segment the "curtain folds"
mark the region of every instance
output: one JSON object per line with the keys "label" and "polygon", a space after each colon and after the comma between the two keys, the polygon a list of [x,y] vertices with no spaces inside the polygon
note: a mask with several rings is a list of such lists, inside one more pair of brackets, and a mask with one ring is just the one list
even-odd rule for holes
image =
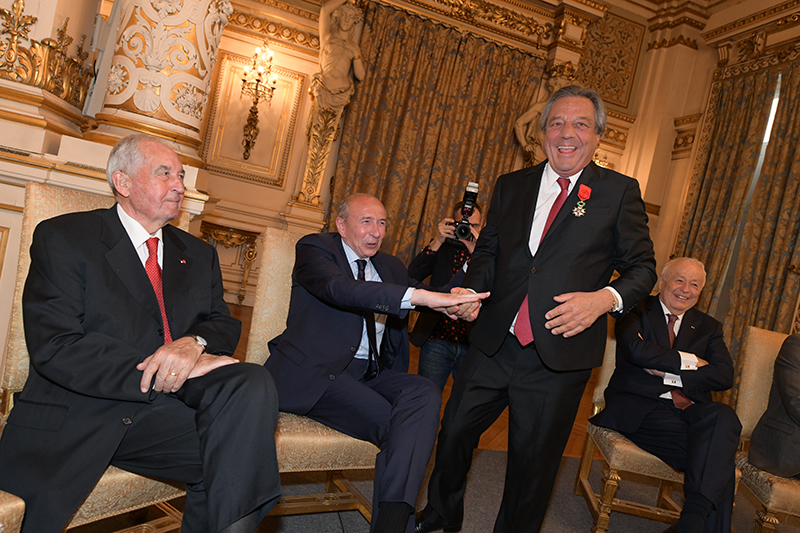
{"label": "curtain folds", "polygon": [[[366,74],[347,109],[332,188],[331,205],[335,206],[351,193],[368,192],[381,199],[387,209],[389,225],[382,249],[397,256],[406,264],[433,234],[440,218],[450,214],[453,205],[462,198],[467,181],[480,183],[479,204],[488,204],[495,177],[512,169],[518,151],[512,126],[538,89],[546,60],[480,38],[474,35],[378,3],[369,3],[366,9],[364,31],[360,45],[366,65]],[[333,228],[334,207],[328,217],[329,228]]]}
{"label": "curtain folds", "polygon": [[[731,308],[725,320],[726,336],[729,341],[732,354],[738,355],[746,328],[751,325],[770,330],[789,333],[800,289],[800,277],[795,267],[800,264],[800,248],[797,241],[800,234],[800,61],[783,68],[779,102],[761,174],[756,185],[746,225],[731,298]],[[735,358],[737,380],[729,400],[735,401],[742,360]]]}
{"label": "curtain folds", "polygon": [[674,250],[674,256],[689,256],[702,260],[709,275],[697,305],[698,309],[713,314],[719,300],[721,288],[725,278],[732,247],[740,222],[745,199],[757,164],[769,115],[778,73],[774,70],[762,71],[721,81],[716,89],[716,99],[712,98],[706,114],[708,120],[714,120],[707,145],[698,155],[684,211],[684,218]]}

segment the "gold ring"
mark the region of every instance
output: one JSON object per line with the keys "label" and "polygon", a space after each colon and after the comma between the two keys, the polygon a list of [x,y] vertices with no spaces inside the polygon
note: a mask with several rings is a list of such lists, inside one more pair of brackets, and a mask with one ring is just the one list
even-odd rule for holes
{"label": "gold ring", "polygon": [[179,373],[171,372],[168,374],[172,376],[177,376],[178,374]]}

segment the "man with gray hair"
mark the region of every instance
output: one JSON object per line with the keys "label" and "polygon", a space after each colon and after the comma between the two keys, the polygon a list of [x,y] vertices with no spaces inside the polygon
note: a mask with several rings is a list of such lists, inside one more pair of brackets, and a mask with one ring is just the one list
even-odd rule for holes
{"label": "man with gray hair", "polygon": [[706,274],[702,262],[692,258],[677,258],[665,264],[659,283],[660,295],[647,297],[616,324],[616,369],[605,392],[606,408],[590,420],[593,424],[618,431],[642,448],[660,458],[677,470],[685,472],[684,487],[685,502],[679,520],[665,531],[684,533],[730,533],[735,484],[734,456],[737,450],[741,425],[731,406],[712,401],[711,392],[729,389],[733,383],[733,364],[723,337],[722,323],[694,308],[705,282]]}
{"label": "man with gray hair", "polygon": [[[650,291],[656,279],[654,253],[637,181],[591,162],[607,123],[603,102],[594,91],[570,85],[553,93],[542,112],[543,146],[548,160],[536,166],[499,177],[484,227],[477,242],[461,289],[492,292],[481,304],[464,304],[448,311],[455,316],[476,321],[469,338],[471,344],[447,404],[438,441],[435,467],[429,482],[428,505],[417,519],[416,532],[421,533],[443,529],[448,532],[460,531],[463,518],[463,496],[474,449],[483,433],[508,406],[509,410],[508,460],[503,499],[494,529],[495,533],[539,531],[542,524],[563,452],[591,369],[602,363],[607,332],[606,313],[621,316]],[[615,270],[621,275],[611,282]]]}
{"label": "man with gray hair", "polygon": [[22,299],[26,339],[30,358],[30,374],[12,409],[0,443],[0,488],[26,500],[23,533],[59,533],[110,465],[138,474],[186,483],[186,497],[181,530],[186,533],[252,533],[281,494],[274,440],[278,403],[274,381],[264,368],[230,358],[237,346],[241,324],[231,317],[224,299],[219,260],[213,247],[168,223],[179,215],[184,195],[184,171],[177,153],[153,137],[137,135],[120,140],[110,154],[107,173],[117,204],[109,209],[66,214],[40,223],[33,234],[30,268]]}

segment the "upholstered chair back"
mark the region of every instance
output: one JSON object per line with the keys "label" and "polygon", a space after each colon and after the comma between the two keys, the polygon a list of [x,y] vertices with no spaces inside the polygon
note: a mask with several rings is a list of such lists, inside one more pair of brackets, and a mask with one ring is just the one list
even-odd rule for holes
{"label": "upholstered chair back", "polygon": [[[27,348],[25,343],[22,313],[22,293],[30,265],[30,257],[29,252],[34,229],[42,221],[66,213],[111,207],[115,202],[109,191],[107,196],[67,189],[39,183],[30,182],[26,186],[18,265],[11,317],[10,318],[2,384],[3,394],[8,395],[21,390],[27,378],[29,365]],[[188,213],[182,212],[181,216],[174,224],[184,230],[188,229]],[[11,402],[6,400],[3,416],[7,415]]]}
{"label": "upholstered chair back", "polygon": [[261,264],[248,340],[246,360],[258,364],[263,364],[269,356],[268,344],[271,339],[283,332],[286,326],[291,290],[291,280],[295,257],[295,244],[304,235],[274,228],[265,228]]}
{"label": "upholstered chair back", "polygon": [[749,441],[753,430],[767,408],[773,375],[774,363],[787,334],[774,332],[752,326],[748,328],[740,357],[744,357],[740,378],[736,412],[742,424],[741,440]]}

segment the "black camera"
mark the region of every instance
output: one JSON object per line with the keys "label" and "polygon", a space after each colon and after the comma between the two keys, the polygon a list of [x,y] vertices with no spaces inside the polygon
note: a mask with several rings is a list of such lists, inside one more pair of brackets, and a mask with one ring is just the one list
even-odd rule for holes
{"label": "black camera", "polygon": [[473,213],[479,190],[477,182],[469,182],[466,187],[462,203],[461,211],[462,221],[452,223],[455,227],[454,231],[456,238],[468,241],[473,239],[469,218]]}

